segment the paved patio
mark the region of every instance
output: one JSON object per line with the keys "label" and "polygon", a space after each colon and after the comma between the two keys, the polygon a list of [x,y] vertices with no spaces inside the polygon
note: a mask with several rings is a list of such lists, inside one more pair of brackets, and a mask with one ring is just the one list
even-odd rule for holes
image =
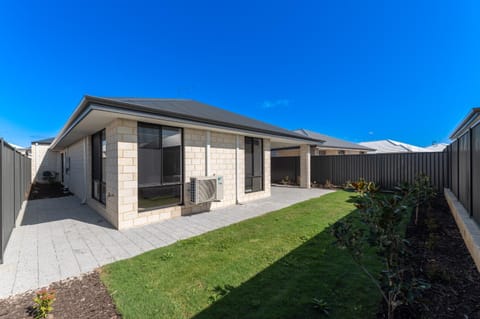
{"label": "paved patio", "polygon": [[171,244],[178,240],[194,236],[272,211],[331,192],[326,190],[276,187],[272,187],[272,197],[205,213],[181,217],[122,231],[114,230],[110,224],[86,205],[81,205],[78,199],[74,196],[52,199],[35,200],[27,202],[24,219],[21,226],[14,229],[4,257],[4,264],[0,264],[0,298],[45,286],[55,281],[77,276],[106,264],[131,257],[153,249]]}

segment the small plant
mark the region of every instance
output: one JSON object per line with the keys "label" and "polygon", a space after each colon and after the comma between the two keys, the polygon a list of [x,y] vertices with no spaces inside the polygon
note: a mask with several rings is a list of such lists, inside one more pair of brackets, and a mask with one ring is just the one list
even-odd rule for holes
{"label": "small plant", "polygon": [[208,299],[209,303],[212,304],[228,294],[232,290],[236,287],[227,284],[223,286],[220,285],[216,286],[211,290],[213,293]]}
{"label": "small plant", "polygon": [[329,314],[330,309],[327,302],[325,300],[316,298],[313,298],[312,301],[313,307],[319,311],[320,312],[328,316]]}
{"label": "small plant", "polygon": [[290,179],[288,175],[286,176],[284,176],[281,181],[282,184],[285,185],[289,185],[290,183]]}
{"label": "small plant", "polygon": [[415,177],[414,183],[411,188],[411,192],[414,198],[416,207],[415,212],[415,225],[419,224],[418,223],[419,213],[421,207],[427,205],[430,210],[431,205],[431,201],[435,198],[436,194],[435,190],[430,181],[430,177],[424,174],[420,174]]}
{"label": "small plant", "polygon": [[331,181],[327,179],[325,182],[324,187],[324,188],[329,189],[334,189],[335,187],[336,186],[332,183],[331,182]]}
{"label": "small plant", "polygon": [[33,300],[35,304],[33,307],[34,311],[34,318],[36,319],[47,318],[49,314],[53,311],[53,304],[56,299],[56,291],[47,289],[43,289],[37,292],[36,291],[36,296]]}
{"label": "small plant", "polygon": [[171,252],[167,252],[163,254],[159,257],[160,260],[165,261],[166,261],[173,258],[174,257],[172,253]]}
{"label": "small plant", "polygon": [[380,187],[376,185],[373,181],[367,181],[363,178],[360,178],[358,181],[354,182],[348,182],[347,184],[347,188],[349,189],[353,189],[361,195],[363,195],[366,193],[371,193],[371,194],[375,193],[379,191]]}

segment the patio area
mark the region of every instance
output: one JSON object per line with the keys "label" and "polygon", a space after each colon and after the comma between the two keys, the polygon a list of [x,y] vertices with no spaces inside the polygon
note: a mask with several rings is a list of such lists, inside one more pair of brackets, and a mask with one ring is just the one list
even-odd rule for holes
{"label": "patio area", "polygon": [[4,264],[0,264],[0,298],[39,288],[56,281],[80,275],[103,265],[119,260],[129,258],[150,250],[168,245],[176,241],[194,236],[279,209],[306,200],[323,195],[332,191],[320,189],[307,189],[283,187],[272,187],[272,196],[264,199],[200,214],[180,217],[141,227],[120,231],[113,229],[110,224],[86,205],[81,205],[77,197],[68,197],[28,201],[22,225],[14,229],[5,254]]}

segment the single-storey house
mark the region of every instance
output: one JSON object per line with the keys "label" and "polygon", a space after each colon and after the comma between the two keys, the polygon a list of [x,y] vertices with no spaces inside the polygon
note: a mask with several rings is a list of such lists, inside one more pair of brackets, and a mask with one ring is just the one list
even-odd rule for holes
{"label": "single-storey house", "polygon": [[46,182],[43,178],[43,172],[51,172],[59,174],[61,171],[61,157],[59,153],[49,151],[50,146],[54,139],[55,138],[45,138],[47,139],[36,140],[31,143],[31,155],[32,160],[31,164],[32,168],[32,182]]}
{"label": "single-storey house", "polygon": [[[310,148],[319,142],[316,138],[294,132],[193,100],[182,99],[105,98],[85,96],[59,133],[48,145],[48,155],[44,154],[43,144],[37,141],[32,146],[32,155],[40,160],[32,165],[33,176],[38,176],[43,168],[51,169],[55,165],[59,180],[84,203],[92,207],[118,229],[154,222],[172,217],[200,212],[270,196],[270,154],[271,148],[298,147],[301,160],[301,187],[310,187]],[[59,164],[51,164],[51,157],[59,159]],[[48,165],[39,159],[49,159]]]}
{"label": "single-storey house", "polygon": [[[372,148],[347,141],[305,129],[300,129],[292,132],[305,136],[304,137],[315,139],[319,141],[317,144],[311,146],[311,156],[332,155],[363,154],[374,151]],[[272,148],[272,157],[296,157],[300,156],[300,147],[294,147]]]}

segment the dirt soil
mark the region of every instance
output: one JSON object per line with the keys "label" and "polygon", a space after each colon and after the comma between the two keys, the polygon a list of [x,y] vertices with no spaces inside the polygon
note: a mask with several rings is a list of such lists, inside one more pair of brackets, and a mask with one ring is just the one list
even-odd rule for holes
{"label": "dirt soil", "polygon": [[28,199],[31,200],[51,198],[55,198],[59,197],[70,196],[73,194],[68,191],[64,190],[64,187],[59,183],[34,183],[31,188],[30,194]]}
{"label": "dirt soil", "polygon": [[438,197],[434,202],[430,210],[425,209],[420,215],[418,225],[414,225],[414,215],[407,229],[407,238],[412,245],[413,255],[405,262],[413,265],[416,270],[415,277],[427,280],[431,286],[409,307],[400,308],[395,318],[407,319],[414,318],[429,318],[448,319],[452,318],[475,319],[480,319],[480,275],[465,245],[444,197]]}
{"label": "dirt soil", "polygon": [[[100,280],[98,272],[92,272],[79,278],[53,283],[50,288],[56,290],[56,300],[53,305],[54,310],[52,312],[54,319],[73,319],[77,318],[102,319],[122,318],[116,310],[115,306],[105,287]],[[0,319],[33,318],[32,311],[34,292],[24,293],[9,298],[0,300]]]}

